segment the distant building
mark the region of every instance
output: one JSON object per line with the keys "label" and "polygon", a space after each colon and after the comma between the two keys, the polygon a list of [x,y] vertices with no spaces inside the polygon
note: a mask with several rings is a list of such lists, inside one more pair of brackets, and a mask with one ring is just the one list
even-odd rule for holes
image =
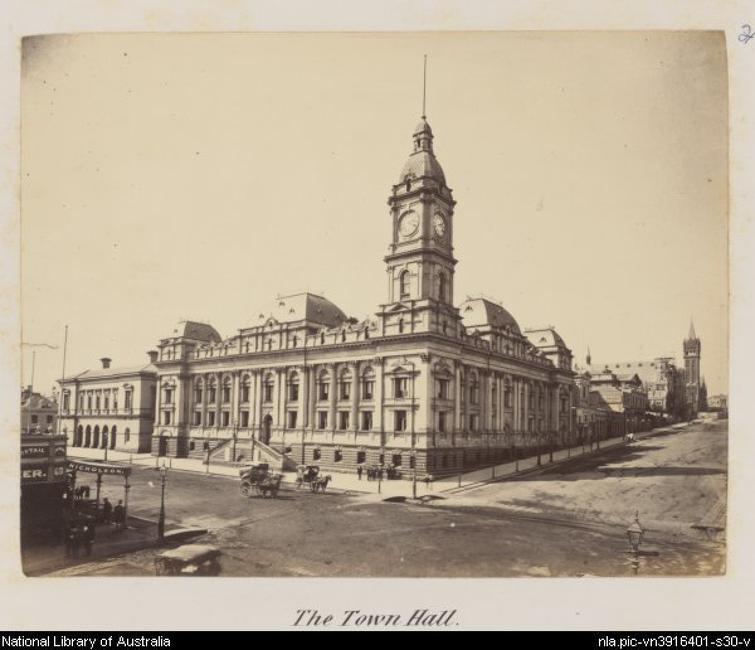
{"label": "distant building", "polygon": [[637,373],[627,373],[619,375],[609,370],[605,370],[600,374],[592,375],[590,380],[592,391],[596,394],[590,403],[597,408],[609,409],[622,415],[625,428],[624,433],[632,433],[648,430],[652,425],[652,420],[648,412],[648,396]]}
{"label": "distant building", "polygon": [[53,433],[56,431],[58,406],[54,399],[49,398],[39,393],[33,391],[32,386],[29,386],[21,390],[21,434]]}
{"label": "distant building", "polygon": [[589,372],[585,372],[576,376],[575,380],[576,388],[576,419],[575,424],[578,442],[588,442],[623,435],[626,430],[623,414],[613,409],[602,399],[599,391],[593,389]]}
{"label": "distant building", "polygon": [[708,397],[708,406],[710,410],[726,412],[728,411],[728,399],[727,395],[723,394],[719,394]]}
{"label": "distant building", "polygon": [[58,381],[61,387],[60,416],[60,432],[67,435],[69,447],[109,448],[123,451],[144,452],[149,451],[154,423],[157,375],[156,368],[152,363],[156,360],[157,352],[149,352],[149,363],[126,367],[110,368],[110,358],[101,358],[102,368],[85,371]]}
{"label": "distant building", "polygon": [[701,341],[696,335],[693,322],[691,322],[688,337],[684,340],[683,345],[685,364],[686,386],[687,403],[689,408],[688,417],[694,417],[701,408],[701,390],[700,371],[701,349]]}

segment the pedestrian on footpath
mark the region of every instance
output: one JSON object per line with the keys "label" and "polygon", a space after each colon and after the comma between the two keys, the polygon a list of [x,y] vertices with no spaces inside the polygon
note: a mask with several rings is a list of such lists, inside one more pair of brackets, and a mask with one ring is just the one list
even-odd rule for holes
{"label": "pedestrian on footpath", "polygon": [[95,536],[95,528],[94,523],[90,522],[83,526],[82,535],[82,540],[84,547],[86,556],[90,556],[92,551],[92,547]]}
{"label": "pedestrian on footpath", "polygon": [[113,517],[116,528],[120,529],[125,528],[125,510],[122,504],[122,500],[119,500],[118,503],[113,510]]}
{"label": "pedestrian on footpath", "polygon": [[112,522],[113,508],[112,504],[106,496],[103,503],[103,522],[108,525]]}
{"label": "pedestrian on footpath", "polygon": [[80,529],[77,525],[73,525],[71,529],[70,535],[71,545],[71,550],[73,558],[78,558],[79,556],[81,540],[81,533]]}
{"label": "pedestrian on footpath", "polygon": [[363,467],[360,463],[357,467],[357,470],[358,480],[362,481]]}

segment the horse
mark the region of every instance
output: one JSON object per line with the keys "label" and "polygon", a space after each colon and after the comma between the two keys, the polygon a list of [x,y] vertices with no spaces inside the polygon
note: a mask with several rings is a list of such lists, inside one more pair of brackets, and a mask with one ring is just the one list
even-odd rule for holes
{"label": "horse", "polygon": [[327,476],[317,478],[312,481],[311,486],[312,492],[316,493],[319,491],[323,493],[325,492],[328,484],[332,479],[331,475],[325,475]]}

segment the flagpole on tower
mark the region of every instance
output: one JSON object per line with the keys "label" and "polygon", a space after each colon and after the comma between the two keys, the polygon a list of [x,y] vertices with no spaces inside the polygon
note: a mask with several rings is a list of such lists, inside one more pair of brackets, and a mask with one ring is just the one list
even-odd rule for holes
{"label": "flagpole on tower", "polygon": [[423,76],[423,92],[422,115],[423,120],[426,116],[426,88],[427,56],[425,53],[424,57]]}

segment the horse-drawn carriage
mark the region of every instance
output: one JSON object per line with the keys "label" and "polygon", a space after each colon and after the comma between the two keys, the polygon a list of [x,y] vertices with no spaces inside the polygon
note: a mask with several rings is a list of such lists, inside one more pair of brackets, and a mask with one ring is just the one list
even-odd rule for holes
{"label": "horse-drawn carriage", "polygon": [[242,467],[239,471],[241,482],[240,490],[242,495],[246,497],[250,497],[254,494],[264,497],[277,497],[283,475],[279,474],[271,473],[267,463],[260,463],[255,465],[249,465]]}
{"label": "horse-drawn carriage", "polygon": [[296,484],[297,488],[308,487],[314,492],[325,492],[327,486],[332,479],[330,475],[321,476],[319,466],[313,465],[299,465],[297,468],[297,475]]}

